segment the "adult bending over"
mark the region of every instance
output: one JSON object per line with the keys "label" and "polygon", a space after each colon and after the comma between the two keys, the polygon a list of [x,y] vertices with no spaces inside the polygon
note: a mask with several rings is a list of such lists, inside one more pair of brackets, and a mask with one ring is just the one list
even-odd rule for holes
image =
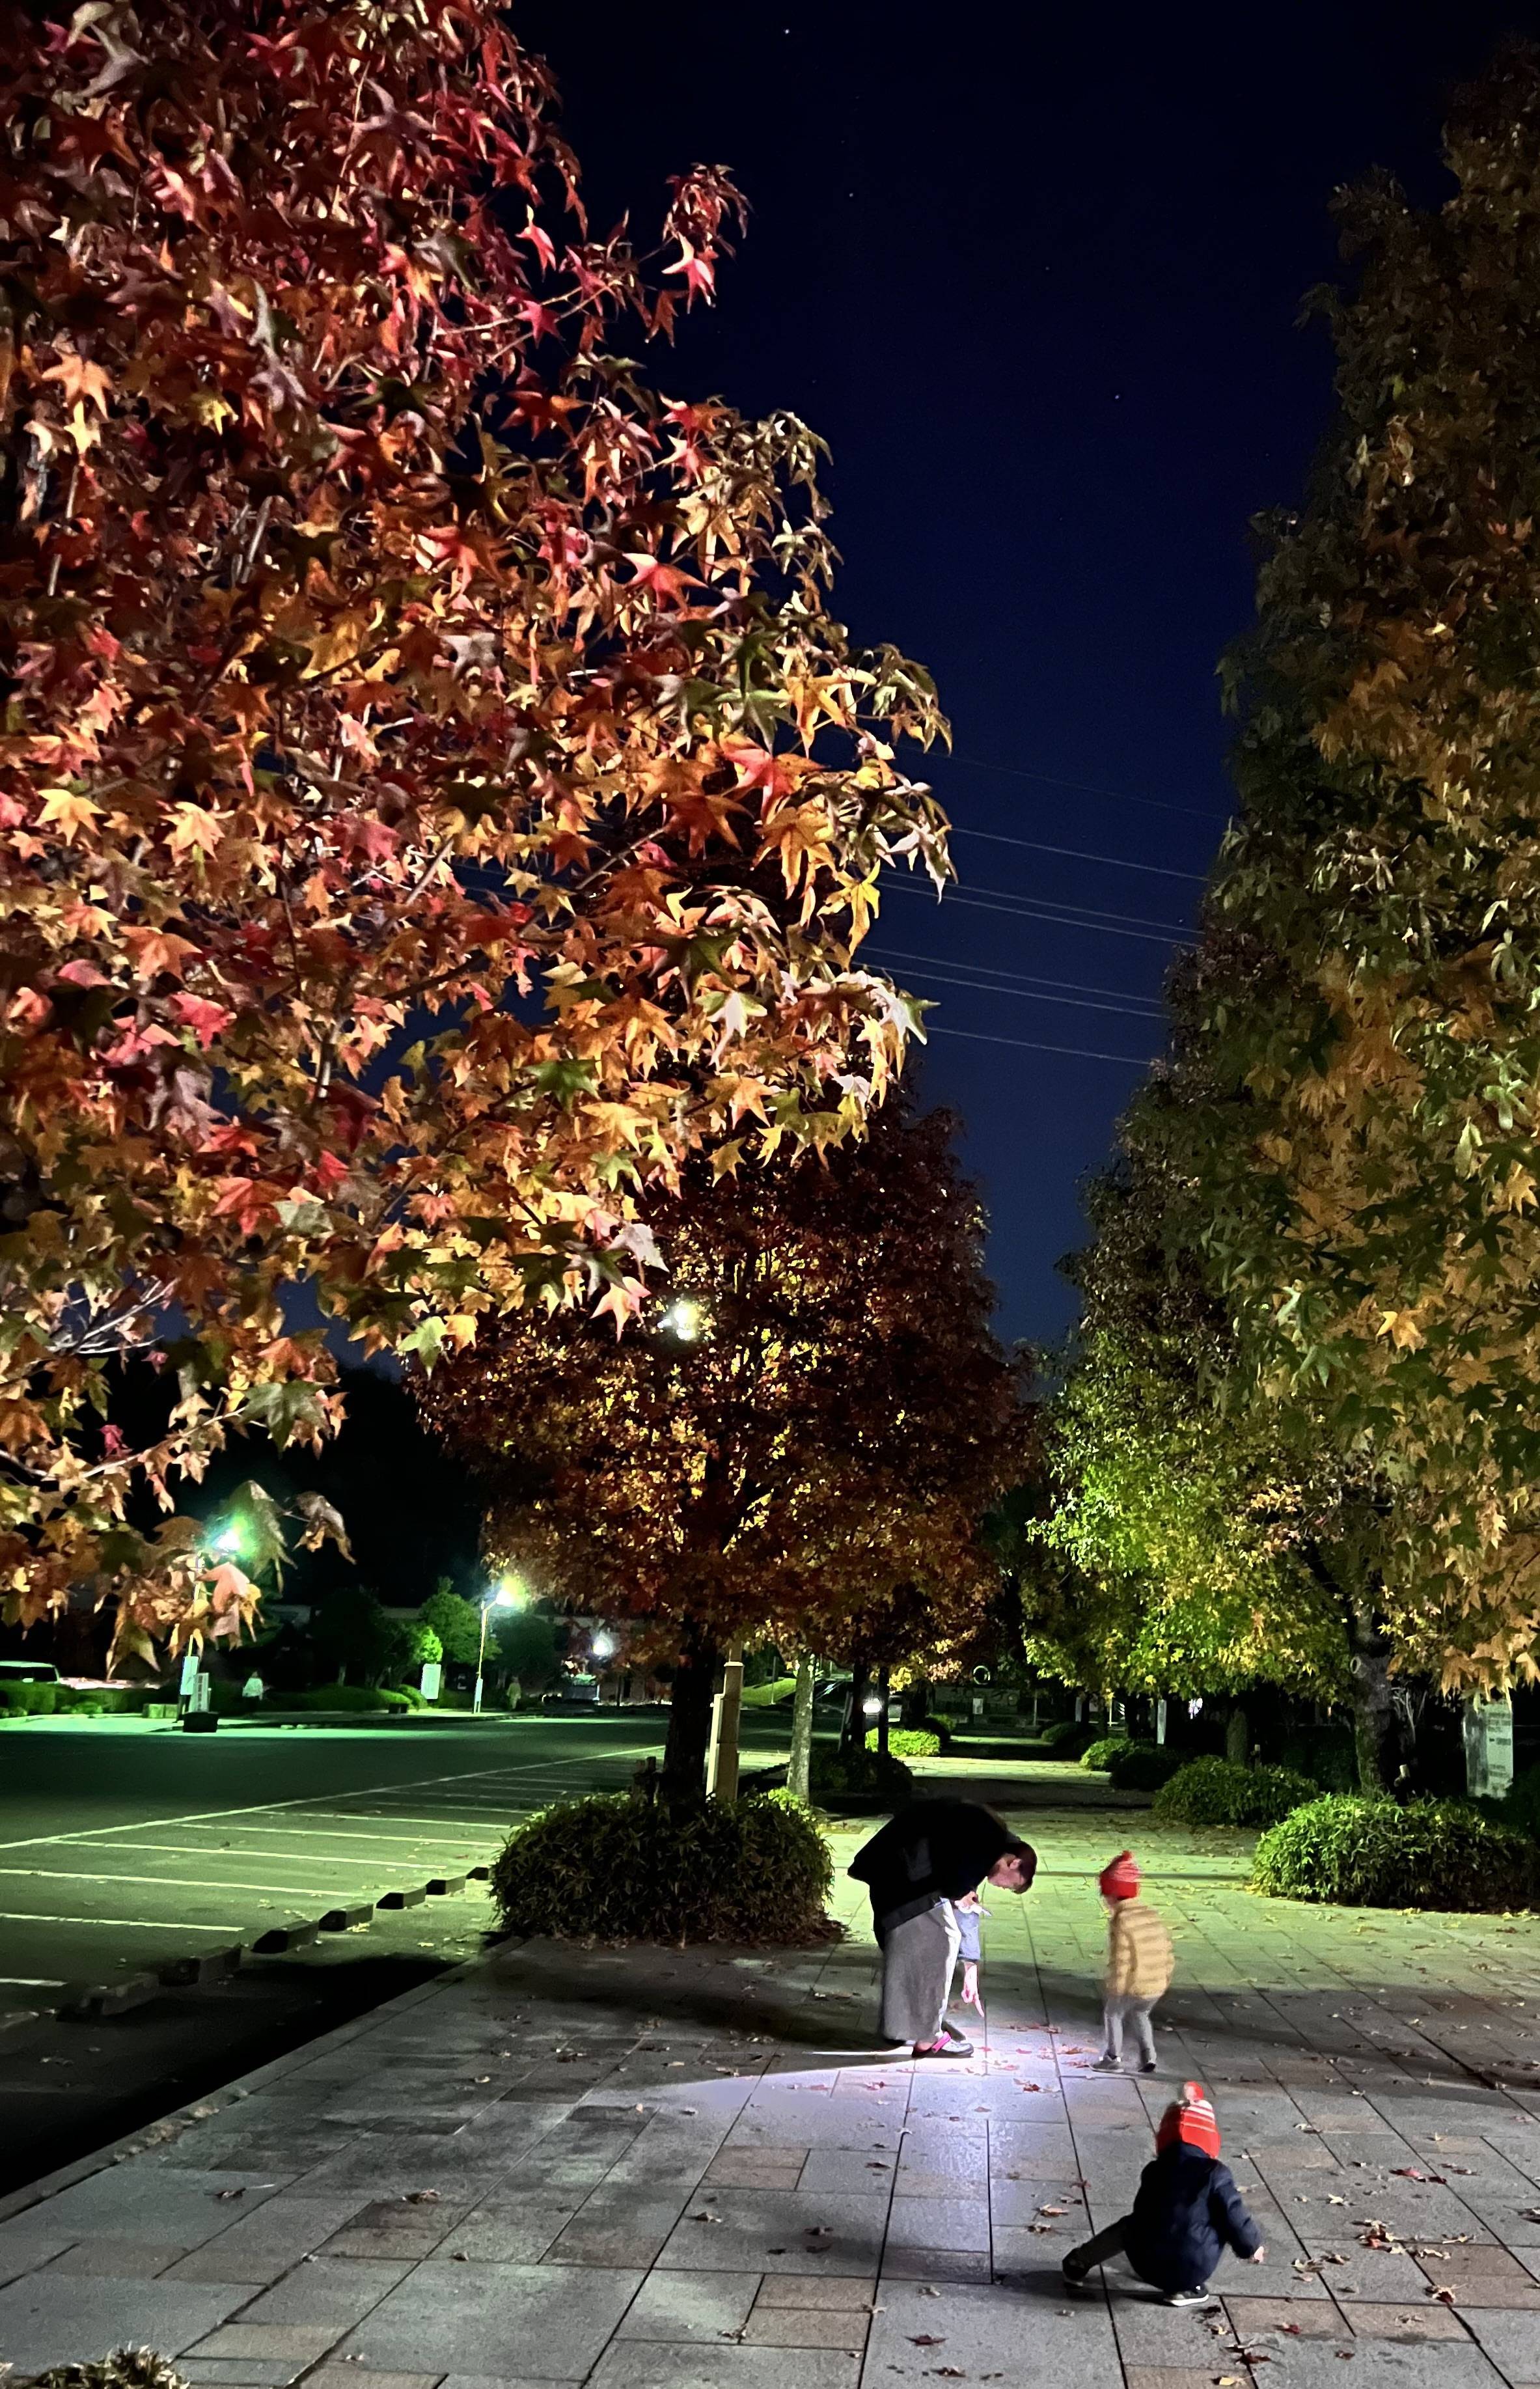
{"label": "adult bending over", "polygon": [[959,1947],[959,1931],[950,1903],[977,1889],[982,1881],[1022,1894],[1031,1885],[1037,1867],[1036,1852],[988,1809],[973,1802],[922,1798],[904,1807],[859,1852],[847,1872],[870,1890],[875,1935],[883,1953],[882,2029],[888,2041],[910,2043],[915,2056],[973,2055],[972,2043],[947,2036],[944,2018]]}

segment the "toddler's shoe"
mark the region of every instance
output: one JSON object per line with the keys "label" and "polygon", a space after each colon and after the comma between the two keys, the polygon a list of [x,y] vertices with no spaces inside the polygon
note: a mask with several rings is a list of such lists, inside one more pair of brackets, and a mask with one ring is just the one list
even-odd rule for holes
{"label": "toddler's shoe", "polygon": [[1121,2061],[1104,2053],[1094,2064],[1091,2070],[1105,2074],[1117,2073],[1123,2070]]}
{"label": "toddler's shoe", "polygon": [[1209,2297],[1209,2291],[1205,2285],[1190,2289],[1174,2291],[1165,2294],[1163,2303],[1172,2307],[1185,2307],[1206,2303]]}

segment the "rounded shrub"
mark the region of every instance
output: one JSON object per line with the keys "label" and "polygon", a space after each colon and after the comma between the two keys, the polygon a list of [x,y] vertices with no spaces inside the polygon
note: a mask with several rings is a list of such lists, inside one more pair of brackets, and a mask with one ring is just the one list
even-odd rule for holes
{"label": "rounded shrub", "polygon": [[1193,1826],[1272,1826],[1304,1803],[1316,1800],[1320,1788],[1305,1777],[1280,1767],[1255,1767],[1216,1757],[1204,1757],[1179,1768],[1156,1793],[1152,1810],[1157,1818]]}
{"label": "rounded shrub", "polygon": [[1255,1851],[1251,1888],[1273,1896],[1343,1905],[1484,1911],[1527,1905],[1540,1889],[1540,1854],[1527,1837],[1457,1801],[1419,1800],[1403,1805],[1389,1797],[1329,1795],[1299,1807],[1264,1835]]}
{"label": "rounded shrub", "polygon": [[870,1749],[846,1757],[830,1744],[815,1744],[810,1762],[810,1792],[820,1797],[857,1796],[889,1800],[896,1806],[912,1797],[915,1780],[907,1766],[890,1752],[887,1757]]}
{"label": "rounded shrub", "polygon": [[[945,1745],[942,1734],[929,1728],[889,1728],[888,1749],[890,1755],[900,1759],[940,1756]],[[877,1732],[874,1729],[867,1734],[865,1746],[868,1752],[876,1753],[878,1749]]]}
{"label": "rounded shrub", "polygon": [[1111,1758],[1107,1769],[1111,1786],[1118,1791],[1157,1792],[1190,1762],[1182,1752],[1169,1746],[1145,1743],[1133,1743],[1126,1744]]}
{"label": "rounded shrub", "polygon": [[1096,1730],[1088,1721],[1067,1718],[1054,1721],[1042,1731],[1039,1739],[1051,1757],[1063,1759],[1075,1759],[1097,1739]]}
{"label": "rounded shrub", "polygon": [[302,1710],[345,1712],[359,1714],[407,1709],[415,1705],[404,1691],[393,1688],[363,1686],[331,1683],[299,1693],[284,1704]]}
{"label": "rounded shrub", "polygon": [[57,1710],[60,1687],[57,1683],[9,1680],[0,1685],[0,1709],[17,1716],[54,1715]]}
{"label": "rounded shrub", "polygon": [[584,1797],[546,1809],[513,1833],[492,1869],[491,1886],[505,1929],[517,1934],[602,1940],[777,1942],[801,1944],[832,1937],[837,1930],[823,1912],[833,1876],[828,1846],[811,1810],[784,1792],[750,1795],[733,1803],[708,1801],[676,1806],[633,1792]]}
{"label": "rounded shrub", "polygon": [[1126,1734],[1114,1734],[1100,1738],[1090,1744],[1080,1755],[1079,1763],[1084,1769],[1104,1771],[1109,1769],[1114,1757],[1130,1747],[1129,1737]]}

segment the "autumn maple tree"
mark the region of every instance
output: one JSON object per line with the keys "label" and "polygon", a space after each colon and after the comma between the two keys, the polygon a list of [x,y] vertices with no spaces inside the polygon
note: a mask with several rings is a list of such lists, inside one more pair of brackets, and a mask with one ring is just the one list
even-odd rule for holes
{"label": "autumn maple tree", "polygon": [[859,1143],[754,1170],[704,1156],[687,1166],[681,1190],[647,1213],[668,1272],[667,1285],[623,1337],[591,1314],[509,1315],[433,1374],[421,1394],[429,1415],[488,1488],[487,1552],[565,1605],[630,1621],[637,1652],[677,1664],[666,1767],[678,1783],[698,1783],[720,1647],[735,1638],[860,1661],[944,1652],[977,1628],[999,1581],[977,1531],[981,1516],[1019,1467],[1024,1418],[1018,1372],[991,1338],[977,1200],[955,1166],[944,1115],[916,1118],[895,1098]]}
{"label": "autumn maple tree", "polygon": [[[0,440],[6,477],[0,553],[0,1567],[13,1615],[34,1620],[85,1580],[119,1604],[120,1638],[237,1630],[251,1588],[236,1565],[210,1569],[190,1521],[135,1532],[124,1508],[147,1485],[167,1507],[233,1425],[313,1438],[336,1418],[324,1325],[428,1361],[508,1305],[591,1301],[622,1320],[643,1302],[650,1245],[635,1212],[706,1139],[760,1158],[838,1141],[885,1092],[914,1021],[908,1001],[856,959],[888,862],[946,872],[942,816],[895,760],[896,741],[941,727],[926,676],[890,650],[857,651],[827,606],[833,556],[807,427],[668,392],[648,366],[680,307],[708,300],[741,199],[722,168],[676,177],[654,252],[589,226],[546,77],[488,0],[95,0],[67,19],[0,6]],[[180,1393],[167,1433],[137,1450],[98,1422],[105,1371],[127,1350],[164,1359]]]}

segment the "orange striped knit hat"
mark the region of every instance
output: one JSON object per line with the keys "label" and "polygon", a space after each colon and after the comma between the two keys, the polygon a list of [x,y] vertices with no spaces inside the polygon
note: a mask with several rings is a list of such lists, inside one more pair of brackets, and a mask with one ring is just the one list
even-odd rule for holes
{"label": "orange striped knit hat", "polygon": [[1167,2107],[1157,2127],[1156,2143],[1158,2152],[1178,2142],[1198,2148],[1215,2161],[1219,2158],[1221,2141],[1215,2110],[1202,2084],[1190,2080],[1183,2084],[1179,2099]]}

